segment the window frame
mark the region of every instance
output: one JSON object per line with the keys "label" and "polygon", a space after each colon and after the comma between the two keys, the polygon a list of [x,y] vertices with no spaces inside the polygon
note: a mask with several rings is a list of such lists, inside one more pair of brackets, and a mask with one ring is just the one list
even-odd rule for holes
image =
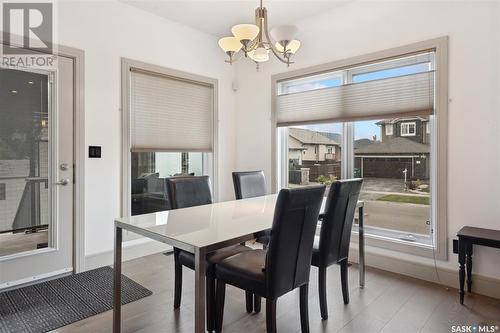
{"label": "window frame", "polygon": [[[431,177],[435,182],[431,189],[431,215],[436,223],[432,233],[434,245],[430,246],[399,240],[367,235],[365,244],[404,253],[443,260],[447,260],[448,256],[447,211],[447,180],[448,162],[447,158],[448,114],[448,35],[433,39],[385,50],[319,65],[273,75],[271,80],[271,179],[273,190],[277,192],[282,184],[287,184],[287,178],[283,171],[285,165],[280,160],[283,154],[282,150],[287,149],[286,140],[284,146],[280,143],[287,132],[277,127],[276,106],[276,97],[277,86],[280,81],[299,78],[327,72],[333,72],[353,66],[362,65],[427,51],[434,51],[434,70],[436,70],[435,83],[435,109],[431,131],[435,131],[436,135],[431,135]],[[354,136],[353,122],[347,122],[343,124],[342,161],[342,178],[349,178],[353,176],[354,156],[353,152]],[[352,80],[352,72],[345,80]],[[357,238],[353,235],[352,242],[357,243]],[[354,229],[353,234],[357,233]]]}
{"label": "window frame", "polygon": [[121,190],[121,210],[122,216],[131,216],[131,153],[130,149],[131,145],[130,108],[130,74],[132,68],[137,69],[154,74],[178,78],[184,80],[204,83],[213,87],[213,105],[212,152],[203,152],[203,174],[210,176],[212,183],[212,187],[214,202],[218,201],[218,196],[220,192],[220,185],[218,181],[218,80],[213,78],[208,77],[172,69],[135,60],[126,58],[121,58],[121,95],[122,131],[122,139],[121,143],[122,147]]}
{"label": "window frame", "polygon": [[[385,126],[385,135],[388,136],[389,134],[391,137],[394,133],[394,124],[390,123],[392,124],[386,123]],[[390,128],[390,132],[389,130]]]}
{"label": "window frame", "polygon": [[[401,122],[400,127],[400,135],[401,137],[405,137],[416,136],[416,122],[413,122],[407,121],[405,122]],[[413,125],[413,133],[411,133],[410,129]],[[403,129],[406,129],[405,133],[403,133]]]}

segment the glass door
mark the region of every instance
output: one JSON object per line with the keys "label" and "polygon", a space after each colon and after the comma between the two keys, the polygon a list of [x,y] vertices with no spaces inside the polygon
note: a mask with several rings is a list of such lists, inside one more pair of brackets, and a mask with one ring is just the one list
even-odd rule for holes
{"label": "glass door", "polygon": [[53,275],[72,271],[73,255],[73,78],[73,59],[59,57],[57,69],[53,71],[21,68],[0,68],[0,289],[28,282]]}

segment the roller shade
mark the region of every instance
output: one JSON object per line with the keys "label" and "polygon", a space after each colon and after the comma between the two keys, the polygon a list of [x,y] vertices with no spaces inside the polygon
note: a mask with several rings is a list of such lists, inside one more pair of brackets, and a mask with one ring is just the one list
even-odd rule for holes
{"label": "roller shade", "polygon": [[130,109],[131,151],[198,151],[211,152],[213,147],[214,89],[212,85],[136,70],[130,70]]}
{"label": "roller shade", "polygon": [[382,118],[396,115],[432,113],[434,108],[434,71],[426,72],[364,82],[354,83],[333,87],[280,95],[276,97],[276,117],[278,126],[287,126],[308,123],[315,123],[337,121],[346,121],[364,118]]}

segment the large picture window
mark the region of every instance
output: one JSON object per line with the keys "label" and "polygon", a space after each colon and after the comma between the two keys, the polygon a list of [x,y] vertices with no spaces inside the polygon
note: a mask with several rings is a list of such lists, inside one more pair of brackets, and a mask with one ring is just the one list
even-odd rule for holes
{"label": "large picture window", "polygon": [[[321,67],[321,74],[303,74],[289,73],[273,77],[275,92],[274,118],[276,122],[277,187],[294,187],[320,183],[328,186],[340,178],[362,177],[364,181],[360,198],[365,202],[366,226],[365,231],[371,244],[429,256],[437,254],[446,255],[446,237],[443,226],[446,209],[435,189],[444,183],[439,178],[443,171],[437,165],[443,165],[446,157],[437,158],[436,152],[444,147],[438,129],[447,129],[444,125],[436,126],[436,101],[442,101],[441,96],[436,96],[437,56],[437,48],[378,60],[374,59],[359,65],[346,66],[344,61],[341,71],[332,66],[331,73]],[[436,230],[441,232],[439,239]]]}

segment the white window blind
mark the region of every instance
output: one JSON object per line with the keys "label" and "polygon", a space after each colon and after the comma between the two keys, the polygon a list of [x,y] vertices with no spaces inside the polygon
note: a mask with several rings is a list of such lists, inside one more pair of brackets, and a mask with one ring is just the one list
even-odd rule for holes
{"label": "white window blind", "polygon": [[[351,67],[334,70],[329,73],[312,74],[307,76],[280,81],[277,85],[276,108],[276,118],[278,126],[287,126],[314,123],[382,118],[414,114],[432,114],[434,109],[434,96],[435,74],[433,61],[435,52],[426,52],[419,54],[383,60],[364,65],[355,65]],[[340,83],[332,79],[343,76],[344,80]]]}
{"label": "white window blind", "polygon": [[383,118],[389,116],[416,113],[420,114],[433,112],[434,104],[434,71],[426,72],[390,78],[350,84],[334,87],[281,95],[276,97],[277,122],[278,126],[287,126],[308,123],[314,123],[367,118]]}
{"label": "white window blind", "polygon": [[213,148],[214,90],[212,85],[132,69],[130,73],[130,111],[131,151],[199,151],[210,152]]}

